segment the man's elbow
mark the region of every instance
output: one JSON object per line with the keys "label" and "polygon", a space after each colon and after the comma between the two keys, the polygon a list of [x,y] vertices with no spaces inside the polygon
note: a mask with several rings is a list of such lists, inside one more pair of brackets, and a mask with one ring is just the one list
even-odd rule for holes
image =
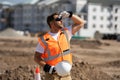
{"label": "man's elbow", "polygon": [[37,62],[38,62],[39,59],[38,58],[40,57],[39,53],[35,52],[34,57],[34,61]]}
{"label": "man's elbow", "polygon": [[83,27],[84,25],[84,23],[80,24],[80,27]]}
{"label": "man's elbow", "polygon": [[36,55],[34,55],[34,61],[37,62],[38,61]]}
{"label": "man's elbow", "polygon": [[83,27],[86,22],[84,19],[81,23],[81,27],[82,25]]}
{"label": "man's elbow", "polygon": [[79,27],[83,27],[85,25],[86,21],[83,20],[83,21],[79,23]]}

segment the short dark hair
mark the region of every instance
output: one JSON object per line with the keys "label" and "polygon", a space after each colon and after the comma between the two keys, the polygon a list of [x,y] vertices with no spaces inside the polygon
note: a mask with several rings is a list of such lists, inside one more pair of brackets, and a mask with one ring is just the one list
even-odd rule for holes
{"label": "short dark hair", "polygon": [[47,17],[47,23],[51,29],[50,22],[54,20],[54,15],[58,15],[58,13],[56,12],[52,14]]}

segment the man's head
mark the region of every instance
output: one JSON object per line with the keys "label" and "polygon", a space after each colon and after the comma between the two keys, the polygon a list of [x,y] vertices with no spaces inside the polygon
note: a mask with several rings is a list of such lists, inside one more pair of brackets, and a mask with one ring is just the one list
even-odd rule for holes
{"label": "man's head", "polygon": [[57,29],[55,28],[59,29],[63,27],[62,18],[58,18],[59,14],[58,13],[54,13],[50,15],[47,17],[47,23],[52,30],[52,28]]}

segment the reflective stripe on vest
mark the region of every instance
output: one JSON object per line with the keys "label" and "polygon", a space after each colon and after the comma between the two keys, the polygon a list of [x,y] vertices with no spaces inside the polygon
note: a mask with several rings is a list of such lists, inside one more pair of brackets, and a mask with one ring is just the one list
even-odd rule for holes
{"label": "reflective stripe on vest", "polygon": [[[66,51],[62,53],[57,54],[54,56],[49,56],[49,58],[44,58],[45,61],[52,60],[59,57],[69,54],[70,54],[70,50]],[[62,55],[61,56],[61,54],[62,54]]]}
{"label": "reflective stripe on vest", "polygon": [[70,47],[69,38],[66,31],[63,29],[62,30],[66,37],[67,41],[69,45],[69,49]]}
{"label": "reflective stripe on vest", "polygon": [[48,54],[49,57],[50,55],[50,50],[48,49],[48,45],[44,39],[43,36],[40,36],[40,37],[42,41],[46,47],[46,50]]}

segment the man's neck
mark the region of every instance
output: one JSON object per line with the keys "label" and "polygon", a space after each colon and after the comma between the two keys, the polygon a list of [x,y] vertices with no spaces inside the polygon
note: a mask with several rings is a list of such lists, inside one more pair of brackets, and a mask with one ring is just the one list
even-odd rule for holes
{"label": "man's neck", "polygon": [[51,33],[58,33],[60,31],[58,30],[50,30]]}

